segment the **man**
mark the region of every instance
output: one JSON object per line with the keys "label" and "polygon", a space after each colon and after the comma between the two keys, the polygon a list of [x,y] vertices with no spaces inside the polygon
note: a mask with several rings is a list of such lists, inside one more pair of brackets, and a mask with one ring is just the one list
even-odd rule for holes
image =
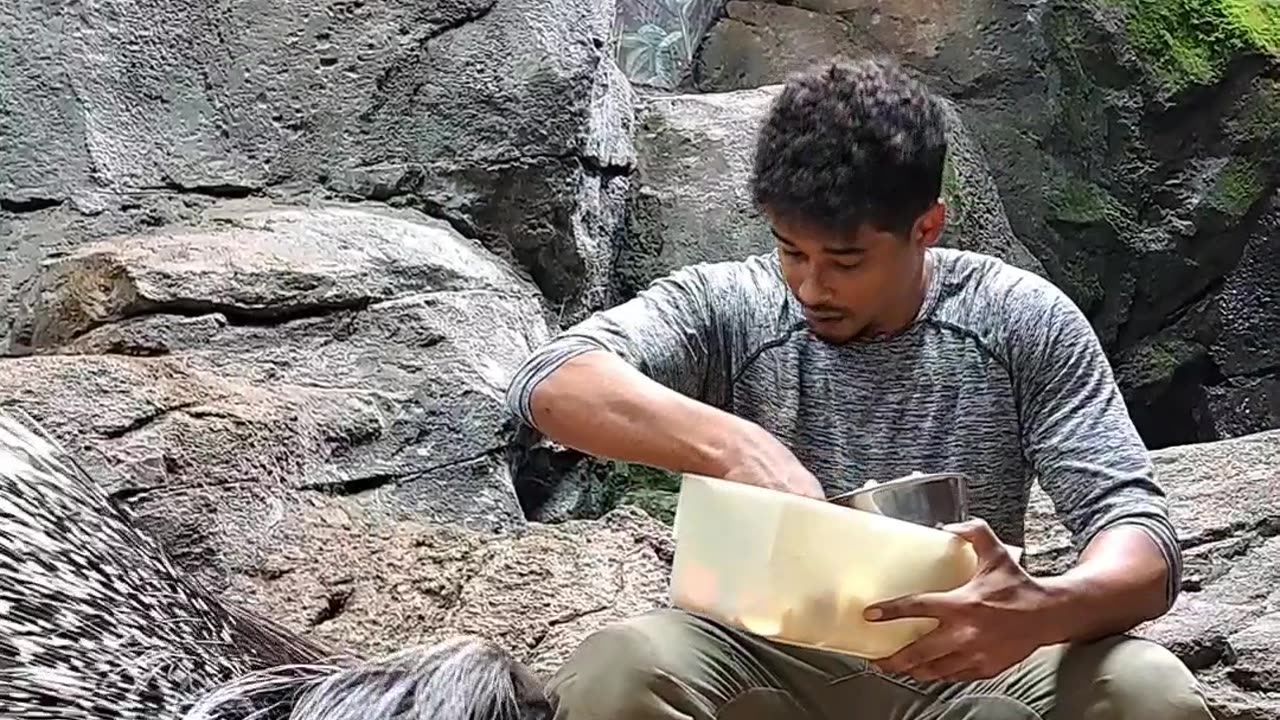
{"label": "man", "polygon": [[[776,238],[777,252],[740,261],[694,265],[660,280],[628,302],[595,315],[537,351],[514,379],[508,396],[516,414],[554,440],[588,453],[822,498],[874,479],[882,481],[914,472],[961,471],[971,476],[973,522],[950,528],[973,543],[982,563],[976,579],[955,591],[904,598],[868,610],[869,621],[916,615],[939,618],[939,628],[891,657],[869,663],[841,655],[789,648],[680,610],[664,609],[621,622],[591,635],[550,682],[561,720],[958,719],[1209,720],[1210,714],[1191,673],[1166,649],[1124,633],[1168,610],[1179,589],[1182,561],[1163,495],[1092,328],[1077,307],[1049,282],[983,255],[935,247],[945,220],[940,194],[946,139],[937,101],[892,63],[867,60],[818,68],[788,81],[759,132],[751,189]],[[1082,552],[1077,566],[1059,577],[1030,577],[999,541],[1021,545],[1029,487],[1038,478]],[[815,548],[813,552],[876,552],[870,548]]]}

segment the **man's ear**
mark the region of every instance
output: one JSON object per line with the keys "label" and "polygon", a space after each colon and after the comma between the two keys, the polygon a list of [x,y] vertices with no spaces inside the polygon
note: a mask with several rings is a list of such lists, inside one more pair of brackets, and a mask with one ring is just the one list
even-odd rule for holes
{"label": "man's ear", "polygon": [[946,207],[944,200],[938,199],[916,219],[912,232],[913,240],[919,243],[922,248],[935,245],[939,240],[945,225]]}

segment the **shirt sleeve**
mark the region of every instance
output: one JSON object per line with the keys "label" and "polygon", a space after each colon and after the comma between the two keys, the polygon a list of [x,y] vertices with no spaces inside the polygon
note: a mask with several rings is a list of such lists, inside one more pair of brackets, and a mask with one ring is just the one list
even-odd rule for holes
{"label": "shirt sleeve", "polygon": [[1015,340],[1011,352],[1012,374],[1017,390],[1024,448],[1043,488],[1072,537],[1076,551],[1081,551],[1101,531],[1124,524],[1132,524],[1147,532],[1159,548],[1168,566],[1166,600],[1171,607],[1181,588],[1182,556],[1176,533],[1168,516],[1166,495],[1156,481],[1150,456],[1132,421],[1099,339],[1082,311],[1057,287],[1038,279],[1009,296]]}
{"label": "shirt sleeve", "polygon": [[730,264],[703,264],[682,268],[656,281],[628,301],[596,313],[563,332],[531,354],[513,376],[506,398],[510,411],[525,424],[536,429],[529,401],[537,385],[571,358],[592,350],[603,349],[614,353],[652,379],[684,395],[721,407],[725,401],[730,383],[730,354],[726,338],[731,331],[723,319],[733,312],[732,298],[726,295],[732,271]]}

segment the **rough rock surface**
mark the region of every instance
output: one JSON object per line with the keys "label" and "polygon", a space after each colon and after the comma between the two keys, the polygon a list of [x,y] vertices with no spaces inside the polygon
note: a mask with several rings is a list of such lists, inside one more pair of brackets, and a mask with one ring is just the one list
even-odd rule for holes
{"label": "rough rock surface", "polygon": [[[327,643],[375,653],[461,631],[475,631],[500,639],[544,673],[554,669],[587,633],[615,619],[667,604],[667,575],[673,550],[668,529],[632,508],[621,508],[596,521],[577,520],[555,525],[530,524],[525,530],[494,536],[443,527],[402,524],[369,531],[315,517],[294,523],[301,528],[273,546],[256,565],[242,568],[229,580],[226,592]],[[1139,631],[1173,649],[1205,682],[1212,702],[1223,718],[1259,720],[1280,719],[1280,671],[1275,654],[1280,578],[1280,430],[1231,440],[1153,452],[1161,478],[1171,490],[1170,506],[1188,555],[1184,592],[1173,612]],[[1035,572],[1059,571],[1073,557],[1043,495],[1038,495],[1030,519],[1028,561]]]}
{"label": "rough rock surface", "polygon": [[293,539],[275,544],[260,566],[232,577],[225,596],[254,608],[334,648],[374,654],[438,640],[458,632],[475,633],[497,640],[542,674],[554,672],[586,634],[606,623],[666,604],[672,542],[667,529],[643,513],[623,507],[599,521],[575,521],[553,526],[532,524],[527,530],[493,536],[446,526],[405,523],[370,532],[311,519]]}
{"label": "rough rock surface", "polygon": [[625,296],[633,294],[676,267],[696,262],[741,258],[772,246],[771,234],[752,204],[748,182],[754,150],[754,132],[777,93],[776,86],[724,93],[665,95],[644,99],[637,113],[637,164],[633,180],[627,233],[617,261],[618,287]]}
{"label": "rough rock surface", "polygon": [[1274,231],[1275,194],[1280,175],[1280,17],[1266,10],[1235,16],[1227,2],[1196,3],[1192,10],[1173,0],[1168,11],[1127,0],[1042,0],[1015,4],[962,0],[939,14],[916,0],[803,0],[783,2],[733,0],[701,46],[694,86],[701,91],[726,91],[780,82],[790,73],[827,54],[887,53],[904,62],[956,103],[963,121],[983,150],[1011,227],[1053,279],[1087,311],[1107,346],[1121,362],[1138,362],[1123,374],[1140,382],[1124,386],[1145,439],[1153,447],[1226,437],[1278,426],[1276,373],[1242,369],[1206,348],[1274,320],[1279,312],[1264,291],[1235,287],[1232,318],[1199,309],[1226,288],[1254,238]]}
{"label": "rough rock surface", "polygon": [[712,27],[702,45],[692,84],[699,90],[722,90],[772,84],[826,56],[867,52],[885,53],[936,78],[940,91],[950,95],[965,95],[1031,70],[1035,47],[1025,31],[1033,28],[1043,2],[1010,4],[988,0],[957,0],[947,5],[947,12],[939,12],[933,3],[909,0],[729,0],[722,18]]}
{"label": "rough rock surface", "polygon": [[[222,203],[205,224],[108,239],[46,262],[20,302],[12,341],[33,355],[0,361],[0,399],[20,402],[52,431],[120,473],[115,492],[179,543],[179,554],[197,556],[215,547],[235,547],[249,555],[270,542],[267,517],[317,494],[373,525],[405,518],[462,524],[486,532],[524,524],[507,457],[510,438],[502,397],[514,365],[548,334],[537,289],[476,243],[413,211],[332,205],[304,208],[271,206],[254,200]],[[203,512],[213,506],[236,507],[241,516],[217,519]]]}
{"label": "rough rock surface", "polygon": [[[1049,193],[1023,194],[1010,204],[1010,218],[1020,217],[1019,236],[1043,241],[1045,265],[1088,312],[1118,360],[1160,345],[1155,364],[1128,368],[1140,375],[1170,378],[1165,390],[1125,388],[1134,405],[1147,405],[1141,428],[1150,446],[1161,446],[1229,436],[1279,426],[1280,415],[1266,411],[1265,396],[1246,387],[1274,379],[1274,368],[1246,370],[1225,350],[1278,317],[1264,276],[1249,268],[1250,256],[1269,241],[1277,226],[1276,186],[1280,181],[1280,85],[1280,62],[1249,54],[1246,45],[1220,37],[1203,49],[1207,58],[1235,46],[1234,56],[1205,64],[1210,74],[1169,77],[1179,65],[1148,45],[1152,33],[1163,28],[1184,35],[1186,29],[1147,27],[1155,17],[1099,12],[1087,4],[1057,2],[1043,24],[1057,81],[1056,113],[1040,120],[1046,147],[1036,161],[1022,138],[1035,127],[1000,123],[994,115],[988,127],[1002,126],[985,144],[1007,187],[1049,186]],[[1242,274],[1262,282],[1258,287],[1241,287]],[[1208,45],[1211,39],[1192,33],[1187,41]]]}
{"label": "rough rock surface", "polygon": [[[1156,470],[1169,495],[1169,509],[1183,545],[1187,563],[1182,594],[1170,614],[1140,629],[1142,634],[1170,646],[1205,682],[1222,718],[1280,719],[1280,626],[1277,615],[1280,596],[1280,429],[1226,440],[1172,447],[1152,452]],[[1029,518],[1027,556],[1029,565],[1034,571],[1057,572],[1075,557],[1045,495],[1037,492]]]}
{"label": "rough rock surface", "polygon": [[[1150,445],[1161,446],[1255,433],[1280,426],[1280,326],[1280,314],[1274,309],[1280,296],[1280,266],[1275,259],[1280,251],[1280,194],[1276,195],[1250,231],[1236,267],[1216,284],[1217,291],[1197,300],[1175,317],[1167,327],[1118,354],[1115,361],[1118,376],[1129,392],[1131,410],[1140,424],[1157,429],[1147,438]],[[1186,422],[1168,423],[1170,417],[1190,420]]]}
{"label": "rough rock surface", "polygon": [[[424,207],[518,262],[567,316],[607,302],[612,240],[621,227],[631,149],[632,91],[613,61],[609,43],[615,4],[593,0],[372,0],[264,5],[232,4],[213,14],[197,4],[164,0],[115,0],[70,6],[22,0],[0,7],[0,41],[13,59],[0,67],[7,103],[0,129],[0,264],[12,278],[15,252],[24,261],[86,238],[93,239],[159,193],[227,196],[321,194],[388,200]],[[51,225],[76,225],[77,237],[62,237]]]}

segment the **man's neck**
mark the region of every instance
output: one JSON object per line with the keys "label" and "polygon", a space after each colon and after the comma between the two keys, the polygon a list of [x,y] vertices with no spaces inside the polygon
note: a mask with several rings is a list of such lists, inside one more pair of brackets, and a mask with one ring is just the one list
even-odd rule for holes
{"label": "man's neck", "polygon": [[900,306],[891,316],[869,326],[862,334],[865,338],[872,339],[890,337],[902,332],[914,324],[919,317],[928,295],[934,271],[934,258],[930,250],[925,250],[918,275]]}

